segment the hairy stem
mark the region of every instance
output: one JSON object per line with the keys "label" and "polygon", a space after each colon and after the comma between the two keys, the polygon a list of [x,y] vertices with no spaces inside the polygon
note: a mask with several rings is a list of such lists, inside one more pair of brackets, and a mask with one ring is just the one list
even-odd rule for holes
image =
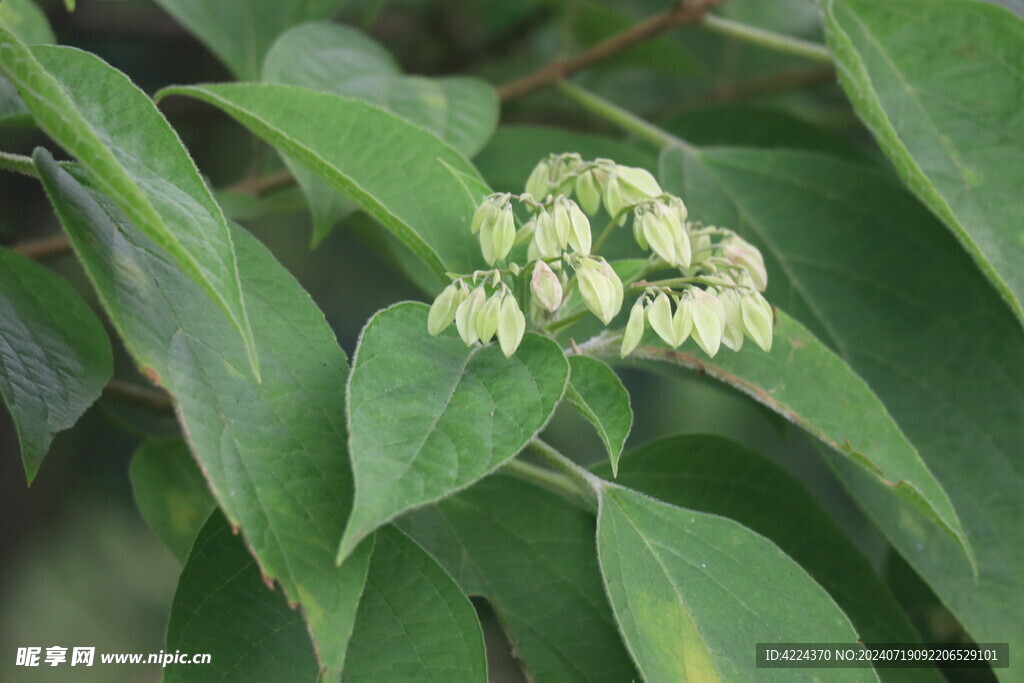
{"label": "hairy stem", "polygon": [[13,246],[13,251],[36,260],[43,260],[64,254],[71,250],[71,243],[65,234],[60,234],[52,236],[23,241]]}
{"label": "hairy stem", "polygon": [[560,473],[525,462],[517,458],[510,461],[504,466],[502,471],[509,475],[535,484],[553,492],[586,509],[593,510],[593,502],[589,490],[581,490],[574,480]]}
{"label": "hairy stem", "polygon": [[830,52],[825,45],[788,36],[713,15],[709,13],[703,17],[702,26],[717,33],[775,51],[793,55],[824,63],[831,64],[833,60]]}
{"label": "hairy stem", "polygon": [[160,416],[173,416],[174,412],[172,400],[168,394],[163,390],[151,388],[115,379],[111,379],[104,388],[102,392],[103,397],[123,404],[141,408]]}
{"label": "hairy stem", "polygon": [[35,168],[34,163],[31,157],[0,151],[0,169],[6,170],[22,174],[31,177],[38,178],[38,174]]}
{"label": "hairy stem", "polygon": [[582,491],[586,492],[595,503],[606,484],[603,480],[576,463],[539,438],[534,438],[529,445],[532,451],[547,463],[564,474]]}

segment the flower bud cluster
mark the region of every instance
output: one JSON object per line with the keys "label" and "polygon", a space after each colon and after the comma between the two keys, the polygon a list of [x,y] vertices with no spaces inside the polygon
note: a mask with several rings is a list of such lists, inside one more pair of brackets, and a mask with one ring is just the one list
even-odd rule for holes
{"label": "flower bud cluster", "polygon": [[[460,276],[438,296],[430,310],[428,328],[434,336],[454,322],[465,344],[486,343],[496,337],[506,357],[514,354],[526,329],[526,317],[512,291],[526,292],[528,280],[533,323],[557,322],[560,315],[575,317],[576,309],[566,313],[563,308],[575,286],[584,306],[607,326],[622,309],[625,285],[605,258],[595,255],[607,233],[633,216],[633,238],[643,250],[653,252],[644,272],[675,268],[684,277],[639,285],[647,288],[633,306],[623,335],[622,354],[627,355],[639,344],[647,326],[674,349],[691,336],[704,351],[714,357],[722,344],[738,351],[747,336],[766,351],[771,348],[773,312],[761,294],[767,286],[767,273],[760,251],[730,230],[688,221],[688,209],[680,198],[666,193],[647,170],[620,165],[609,159],[584,160],[577,154],[558,154],[543,159],[531,172],[523,194],[497,193],[486,197],[473,214],[471,232],[479,237],[483,258],[497,269]],[[591,230],[591,219],[602,207],[611,220],[596,241]],[[517,245],[528,245],[526,266],[506,261]],[[511,202],[517,201],[529,214],[518,232]]]}
{"label": "flower bud cluster", "polygon": [[750,288],[743,290],[728,286],[703,288],[688,286],[681,294],[664,289],[649,288],[633,305],[624,333],[620,353],[624,357],[633,351],[640,343],[647,325],[668,345],[675,349],[690,337],[710,356],[714,358],[722,344],[735,351],[741,350],[745,336],[750,338],[767,353],[772,347],[773,309],[759,292]]}
{"label": "flower bud cluster", "polygon": [[435,300],[428,314],[428,330],[431,335],[437,336],[454,321],[459,334],[466,345],[471,346],[478,342],[487,344],[496,336],[504,356],[511,357],[521,343],[526,327],[526,319],[510,290],[499,280],[492,293],[488,296],[486,283],[471,288],[461,279],[446,287]]}

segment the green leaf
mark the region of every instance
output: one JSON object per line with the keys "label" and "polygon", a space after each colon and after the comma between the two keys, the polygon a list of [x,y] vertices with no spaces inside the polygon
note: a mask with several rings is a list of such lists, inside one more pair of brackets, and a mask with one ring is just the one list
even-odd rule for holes
{"label": "green leaf", "polygon": [[28,126],[33,124],[32,116],[18,94],[17,89],[5,78],[0,75],[0,126]]}
{"label": "green leaf", "polygon": [[608,453],[613,474],[617,472],[618,461],[626,440],[632,428],[633,417],[629,394],[614,371],[600,360],[583,356],[573,356],[569,358],[570,368],[570,383],[566,395],[582,416],[594,425]]}
{"label": "green leaf", "polygon": [[617,629],[602,587],[594,547],[594,517],[590,512],[532,483],[499,474],[485,478],[472,487],[430,507],[420,509],[398,519],[395,523],[431,553],[452,575],[466,593],[486,598],[495,610],[531,680],[542,681],[582,681],[616,683],[638,679]]}
{"label": "green leaf", "polygon": [[[971,547],[948,495],[872,389],[840,358],[798,322],[777,308],[773,347],[769,354],[749,345],[739,352],[724,350],[709,360],[691,339],[679,351],[657,346],[641,346],[631,355],[635,358],[669,363],[694,369],[740,390],[799,426],[862,468],[873,478],[914,506],[958,541],[967,557],[973,559]],[[606,352],[610,358],[618,352],[616,344]]]}
{"label": "green leaf", "polygon": [[[848,616],[865,642],[918,642],[920,638],[885,583],[876,574],[873,567],[798,480],[768,460],[728,439],[707,435],[689,435],[664,438],[627,452],[620,462],[617,483],[677,506],[727,517],[768,538],[803,567],[831,596]],[[936,679],[934,673],[889,668],[878,672],[884,680]],[[593,470],[600,476],[607,477],[612,469],[604,462]]]}
{"label": "green leaf", "polygon": [[498,101],[494,88],[482,79],[462,77],[430,78],[403,75],[398,64],[382,46],[364,33],[347,26],[322,22],[298,26],[281,35],[269,51],[263,65],[262,80],[266,82],[294,85],[360,99],[389,110],[435,134],[465,156],[471,157],[481,149],[494,132],[498,117]]}
{"label": "green leaf", "polygon": [[[1,0],[0,5],[0,27],[6,28],[27,44],[48,43],[55,43],[56,39],[44,13],[32,0]],[[0,75],[0,126],[32,126],[32,117],[24,103],[18,95],[16,88],[5,78]]]}
{"label": "green leaf", "polygon": [[[390,113],[361,101],[290,86],[263,83],[169,87],[157,95],[179,94],[195,97],[221,108],[280,151],[311,169],[393,232],[441,276],[447,271],[470,272],[484,264],[477,244],[467,237],[473,209],[460,182],[444,169],[444,163],[473,177],[478,175],[470,163],[430,133]],[[381,143],[385,140],[394,153],[381,154]]]}
{"label": "green leaf", "polygon": [[482,633],[474,607],[449,574],[418,545],[398,529],[389,526],[377,532],[373,557],[351,642],[343,680],[352,682],[373,681],[388,683],[395,681],[487,681],[487,664]]}
{"label": "green leaf", "polygon": [[352,466],[357,492],[338,554],[339,561],[347,556],[367,534],[401,513],[438,500],[472,484],[516,455],[546,425],[565,390],[570,367],[556,343],[533,333],[526,336],[515,355],[506,360],[496,344],[468,349],[451,326],[436,338],[427,333],[427,305],[409,302],[398,304],[376,314],[364,328],[354,360],[347,393],[347,410]]}
{"label": "green leaf", "polygon": [[346,360],[322,314],[300,286],[253,237],[239,228],[234,231],[244,289],[252,310],[253,330],[263,371],[262,383],[246,371],[246,351],[229,322],[190,279],[186,278],[137,227],[127,221],[101,192],[83,187],[80,169],[64,170],[41,148],[34,155],[44,186],[114,326],[144,373],[170,391],[190,447],[210,484],[211,491],[231,522],[242,530],[267,579],[277,579],[291,600],[301,602],[323,666],[330,671],[340,671],[369,560],[369,547],[363,547],[340,569],[334,562],[334,551],[351,505],[352,480],[346,452],[343,391],[347,373]]}
{"label": "green leaf", "polygon": [[[403,76],[397,63],[383,47],[360,31],[346,26],[323,22],[300,25],[282,34],[268,52],[263,64],[262,81],[294,85],[360,99],[389,110],[435,134],[467,157],[474,156],[494,132],[499,117],[496,91],[484,80],[462,77],[435,79]],[[313,244],[317,244],[337,223],[356,209],[356,205],[299,163],[285,157],[286,163],[307,196],[313,216]]]}
{"label": "green leaf", "polygon": [[55,434],[71,427],[97,398],[112,373],[112,354],[109,341],[101,323],[66,281],[48,269],[15,252],[0,247],[0,394],[13,420],[28,483],[33,481]]}
{"label": "green leaf", "polygon": [[[166,644],[167,651],[200,652],[211,654],[211,664],[172,666],[166,669],[166,681],[318,681],[318,664],[300,613],[290,607],[282,594],[269,589],[243,543],[220,513],[214,513],[201,531],[180,578],[171,611]],[[486,681],[486,661],[483,639],[474,608],[449,575],[423,549],[396,528],[388,527],[375,534],[373,556],[341,680],[363,683],[373,681]]]}
{"label": "green leaf", "polygon": [[346,0],[251,0],[156,0],[158,4],[191,32],[204,44],[241,80],[258,81],[260,68],[265,54],[279,35],[289,28],[304,22],[329,19],[341,9]]}
{"label": "green leaf", "polygon": [[180,439],[146,440],[133,454],[129,471],[129,476],[136,504],[146,522],[181,562],[185,564],[192,546],[202,527],[216,506],[205,480],[185,442]]}
{"label": "green leaf", "polygon": [[164,669],[164,682],[177,682],[274,680],[279,681],[316,681],[319,667],[301,612],[290,607],[282,594],[269,588],[261,578],[260,570],[243,543],[221,512],[215,511],[203,525],[181,574],[171,608],[166,638],[166,652],[206,653],[211,655],[210,664],[172,664]]}
{"label": "green leaf", "polygon": [[3,0],[0,4],[0,25],[16,35],[27,44],[51,44],[56,43],[56,39],[44,12],[31,0]]}
{"label": "green leaf", "polygon": [[29,47],[0,27],[0,70],[14,83],[40,128],[81,161],[98,189],[114,200],[121,211],[137,226],[219,305],[243,340],[252,370],[260,375],[255,346],[241,290],[235,254],[226,220],[178,137],[147,96],[122,74],[91,54],[70,48],[51,46]]}
{"label": "green leaf", "polygon": [[[670,505],[610,484],[601,490],[597,537],[602,576],[622,634],[643,676],[650,681],[695,681],[765,679],[765,671],[756,669],[751,647],[758,642],[857,642],[858,635],[846,617],[822,588],[774,544],[732,520]],[[864,670],[836,669],[829,672],[829,680],[878,679]],[[778,679],[792,679],[789,672]]]}
{"label": "green leaf", "polygon": [[827,153],[858,161],[867,161],[868,154],[852,142],[848,137],[782,110],[761,106],[719,105],[690,110],[673,117],[659,126],[692,144],[700,146],[722,145],[798,149]]}
{"label": "green leaf", "polygon": [[1024,20],[1005,9],[980,2],[956,0],[938,3],[927,0],[907,0],[895,3],[884,0],[829,0],[825,5],[827,36],[842,83],[856,110],[909,187],[947,225],[1024,324],[1024,245],[1019,220],[1024,209],[1020,189],[1024,184],[1024,144],[1019,93],[1024,84]]}
{"label": "green leaf", "polygon": [[[792,309],[800,298],[827,331],[830,342],[879,396],[953,501],[977,559],[977,578],[963,558],[961,548],[911,506],[894,497],[842,459],[832,459],[863,508],[979,642],[1008,642],[1024,647],[1024,625],[1005,606],[1024,603],[1024,497],[1024,450],[1024,336],[1018,323],[949,232],[888,177],[865,167],[813,155],[781,151],[720,150],[703,152],[698,156],[666,155],[666,170],[673,165],[686,181],[661,178],[668,190],[682,189],[694,218],[740,229],[777,264],[769,267],[769,298]],[[783,282],[790,298],[770,295]]]}

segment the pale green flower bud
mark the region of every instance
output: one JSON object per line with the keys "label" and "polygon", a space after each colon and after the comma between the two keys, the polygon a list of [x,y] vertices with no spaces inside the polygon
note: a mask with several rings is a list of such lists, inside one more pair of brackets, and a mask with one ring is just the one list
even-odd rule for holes
{"label": "pale green flower bud", "polygon": [[639,208],[634,210],[633,231],[634,238],[638,245],[645,251],[650,250],[650,246],[644,234],[644,225],[643,217],[647,213]]}
{"label": "pale green flower bud", "polygon": [[749,292],[741,299],[741,309],[744,328],[747,334],[765,353],[771,350],[773,334],[773,312],[769,303],[759,293]]}
{"label": "pale green flower bud", "polygon": [[476,331],[476,316],[479,309],[484,303],[486,296],[482,287],[477,287],[461,302],[456,310],[455,319],[456,326],[460,336],[466,345],[470,346],[480,339]]}
{"label": "pale green flower bud", "polygon": [[621,210],[625,204],[621,185],[616,175],[613,173],[609,175],[604,188],[603,199],[605,207],[610,217],[614,218]]}
{"label": "pale green flower bud", "polygon": [[471,234],[476,234],[484,224],[488,224],[493,222],[498,207],[493,197],[488,197],[477,207],[472,218],[471,225]]}
{"label": "pale green flower bud", "polygon": [[700,289],[693,289],[693,319],[694,325],[692,333],[695,341],[710,357],[714,357],[719,349],[725,325],[725,312],[721,302],[716,296]]}
{"label": "pale green flower bud", "polygon": [[536,227],[536,218],[532,218],[523,225],[521,229],[516,232],[515,237],[514,246],[518,246],[529,243],[532,239],[535,233]]}
{"label": "pale green flower bud", "polygon": [[454,321],[457,308],[466,298],[467,290],[452,283],[442,291],[432,304],[428,314],[428,331],[432,336],[436,336]]}
{"label": "pale green flower bud", "polygon": [[672,314],[669,296],[663,293],[657,297],[648,312],[648,319],[651,323],[652,328],[670,347],[675,348],[682,344],[689,335],[692,327],[692,313],[689,299],[682,299],[676,302],[676,313]]}
{"label": "pale green flower bud", "polygon": [[606,262],[592,259],[582,259],[577,271],[577,275],[580,292],[588,309],[607,325],[621,309],[623,290],[621,282]]}
{"label": "pale green flower bud", "polygon": [[[481,227],[481,241],[483,253],[485,260],[490,265],[505,258],[511,250],[515,242],[516,235],[513,212],[510,205],[506,204],[499,213],[492,229],[488,231],[487,226]],[[485,234],[489,239],[485,240]]]}
{"label": "pale green flower bud", "polygon": [[526,192],[541,201],[550,193],[549,189],[549,185],[551,178],[551,163],[549,159],[544,159],[537,164],[531,172],[526,182],[525,188]]}
{"label": "pale green flower bud", "polygon": [[601,270],[605,277],[611,282],[614,294],[614,301],[613,306],[614,310],[612,317],[618,314],[622,306],[624,295],[624,288],[620,278],[608,262],[603,259],[601,261]]}
{"label": "pale green flower bud", "polygon": [[502,301],[498,317],[497,337],[504,356],[508,358],[512,356],[520,344],[526,329],[526,321],[525,316],[520,309],[514,295],[505,295]]}
{"label": "pale green flower bud", "polygon": [[663,190],[651,173],[641,168],[622,166],[616,166],[615,171],[621,185],[622,194],[626,203],[634,203],[643,199],[657,197],[663,194]]}
{"label": "pale green flower bud", "polygon": [[477,311],[474,319],[474,323],[477,335],[482,344],[486,344],[491,340],[497,331],[499,319],[499,314],[503,295],[499,294],[493,294]]}
{"label": "pale green flower bud", "polygon": [[738,236],[732,236],[723,243],[722,256],[732,263],[745,269],[752,279],[755,288],[759,291],[765,291],[767,284],[767,274],[761,251]]}
{"label": "pale green flower bud", "polygon": [[592,215],[599,210],[601,202],[601,189],[596,175],[598,171],[592,170],[579,175],[576,180],[575,191],[580,204],[585,212]]}
{"label": "pale green flower bud", "polygon": [[539,256],[545,258],[556,258],[561,256],[563,251],[562,246],[557,234],[553,217],[545,209],[540,209],[536,217],[536,228],[534,239]]}
{"label": "pale green flower bud", "polygon": [[722,305],[725,315],[725,326],[723,332],[722,343],[734,351],[738,351],[742,348],[744,337],[744,325],[741,310],[739,293],[734,289],[726,289],[717,295]]}
{"label": "pale green flower bud", "polygon": [[564,196],[560,196],[555,200],[552,215],[556,233],[559,243],[561,249],[564,250],[569,242],[569,236],[571,229],[571,223],[569,214],[567,201]]}
{"label": "pale green flower bud", "polygon": [[675,347],[673,329],[671,303],[667,294],[661,293],[656,297],[654,301],[647,310],[647,319],[655,333],[671,346]]}
{"label": "pale green flower bud", "polygon": [[693,316],[693,304],[692,299],[688,296],[682,296],[676,303],[676,311],[673,317],[673,329],[680,344],[688,338],[692,332],[694,319]]}
{"label": "pale green flower bud", "polygon": [[676,232],[675,248],[677,259],[677,266],[685,268],[690,266],[692,261],[692,256],[691,243],[688,232],[683,227]]}
{"label": "pale green flower bud", "polygon": [[676,196],[671,196],[668,203],[668,208],[677,218],[681,226],[684,226],[688,216],[688,211],[682,199]]}
{"label": "pale green flower bud", "polygon": [[552,194],[563,194],[571,192],[575,182],[575,178],[573,175],[581,163],[581,160],[578,155],[564,156],[551,172],[550,185],[554,188]]}
{"label": "pale green flower bud", "polygon": [[689,239],[691,246],[691,265],[699,265],[709,258],[712,254],[711,247],[711,240],[710,235],[701,235],[693,236]]}
{"label": "pale green flower bud", "polygon": [[559,278],[544,261],[538,261],[533,270],[531,285],[534,300],[543,308],[550,312],[555,312],[562,303],[563,289]]}
{"label": "pale green flower bud", "polygon": [[676,243],[676,236],[672,231],[670,224],[656,211],[647,211],[641,216],[643,234],[652,251],[669,264],[676,265],[677,257],[675,249]]}
{"label": "pale green flower bud", "polygon": [[627,324],[624,332],[620,354],[623,358],[633,351],[639,344],[642,339],[645,327],[645,311],[644,300],[641,296],[635,303],[631,310]]}
{"label": "pale green flower bud", "polygon": [[590,253],[592,242],[591,227],[588,219],[576,203],[570,200],[566,200],[569,220],[569,225],[568,242],[575,252],[586,255]]}

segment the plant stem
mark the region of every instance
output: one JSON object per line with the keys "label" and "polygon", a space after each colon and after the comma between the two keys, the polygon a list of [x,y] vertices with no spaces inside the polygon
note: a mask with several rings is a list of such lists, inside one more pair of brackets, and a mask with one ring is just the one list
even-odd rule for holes
{"label": "plant stem", "polygon": [[668,9],[614,35],[583,52],[565,59],[556,59],[532,73],[509,82],[501,86],[498,91],[502,102],[520,97],[563,80],[571,74],[630,49],[679,26],[699,24],[710,8],[724,0],[679,0]]}
{"label": "plant stem", "polygon": [[658,148],[674,145],[690,148],[689,143],[651,124],[643,119],[611,102],[574,84],[562,81],[558,85],[559,90],[565,95],[589,111],[619,126],[625,130],[651,143]]}
{"label": "plant stem", "polygon": [[541,439],[535,438],[529,444],[532,450],[544,461],[567,476],[581,490],[589,494],[590,498],[596,502],[606,484],[603,480],[577,464]]}
{"label": "plant stem", "polygon": [[503,471],[511,476],[536,484],[592,511],[593,507],[593,501],[588,489],[583,491],[572,479],[560,473],[525,462],[517,458],[510,461],[503,467]]}
{"label": "plant stem", "polygon": [[35,168],[34,163],[31,157],[0,151],[0,169],[11,171],[35,178],[38,178],[38,174]]}
{"label": "plant stem", "polygon": [[255,196],[262,196],[274,190],[289,186],[295,183],[295,179],[289,171],[285,170],[261,176],[247,176],[224,189],[228,191]]}
{"label": "plant stem", "polygon": [[574,324],[585,317],[589,314],[589,310],[584,308],[563,318],[548,323],[543,326],[543,331],[550,333],[554,333],[566,328]]}
{"label": "plant stem", "polygon": [[43,260],[64,254],[71,250],[71,244],[67,236],[63,234],[53,236],[24,241],[14,245],[12,249],[18,253],[36,260]]}
{"label": "plant stem", "polygon": [[828,64],[833,62],[831,54],[827,47],[821,44],[784,35],[724,18],[709,13],[704,16],[701,25],[714,32],[779,52],[785,53]]}
{"label": "plant stem", "polygon": [[156,415],[167,416],[174,416],[173,404],[169,395],[164,390],[151,388],[112,378],[103,389],[102,397],[124,404],[144,409]]}

